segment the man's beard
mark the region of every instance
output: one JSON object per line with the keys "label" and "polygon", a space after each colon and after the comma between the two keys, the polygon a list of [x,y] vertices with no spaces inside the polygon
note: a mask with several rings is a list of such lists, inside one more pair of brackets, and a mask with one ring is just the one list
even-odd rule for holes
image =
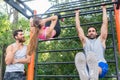
{"label": "man's beard", "polygon": [[17,40],[21,43],[25,42],[25,40],[26,39],[22,38]]}
{"label": "man's beard", "polygon": [[90,39],[95,39],[97,37],[95,36],[90,37],[92,36],[86,36]]}

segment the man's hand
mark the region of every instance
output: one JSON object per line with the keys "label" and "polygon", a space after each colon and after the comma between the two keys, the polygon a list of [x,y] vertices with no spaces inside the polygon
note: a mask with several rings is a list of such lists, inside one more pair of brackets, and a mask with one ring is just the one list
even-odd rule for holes
{"label": "man's hand", "polygon": [[12,63],[13,64],[14,64],[18,63],[17,59],[14,59]]}
{"label": "man's hand", "polygon": [[31,60],[31,56],[27,55],[27,60],[29,64]]}
{"label": "man's hand", "polygon": [[33,18],[30,18],[30,27],[33,27]]}
{"label": "man's hand", "polygon": [[79,13],[81,11],[79,10],[75,10],[75,13]]}
{"label": "man's hand", "polygon": [[105,3],[102,3],[102,4],[101,8],[104,9],[106,9]]}

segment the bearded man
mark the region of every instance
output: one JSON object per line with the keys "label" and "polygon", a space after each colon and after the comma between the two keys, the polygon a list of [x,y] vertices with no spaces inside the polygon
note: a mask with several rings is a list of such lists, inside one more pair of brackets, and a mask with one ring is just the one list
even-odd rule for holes
{"label": "bearded man", "polygon": [[13,36],[16,41],[8,46],[6,50],[6,56],[5,58],[6,68],[4,76],[4,80],[26,80],[26,78],[24,72],[24,64],[28,63],[30,62],[30,58],[32,58],[28,55],[27,55],[26,51],[27,53],[27,46],[23,44],[25,41],[23,30],[16,30],[13,32]]}

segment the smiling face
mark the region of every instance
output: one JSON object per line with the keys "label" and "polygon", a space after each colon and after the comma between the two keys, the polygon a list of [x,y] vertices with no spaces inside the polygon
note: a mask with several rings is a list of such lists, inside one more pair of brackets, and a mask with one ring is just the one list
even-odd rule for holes
{"label": "smiling face", "polygon": [[95,28],[94,27],[90,27],[89,29],[88,27],[88,35],[87,33],[88,38],[93,39],[95,39],[97,37],[97,33]]}
{"label": "smiling face", "polygon": [[18,34],[19,35],[15,36],[15,39],[19,41],[20,42],[25,42],[25,40],[23,32],[18,32]]}
{"label": "smiling face", "polygon": [[13,36],[15,39],[16,40],[22,43],[25,42],[24,34],[22,30],[16,30],[15,32],[14,30]]}

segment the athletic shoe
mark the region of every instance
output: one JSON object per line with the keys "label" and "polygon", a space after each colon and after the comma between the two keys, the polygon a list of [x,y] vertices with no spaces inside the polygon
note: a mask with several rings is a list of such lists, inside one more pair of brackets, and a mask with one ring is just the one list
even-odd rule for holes
{"label": "athletic shoe", "polygon": [[96,58],[95,53],[90,52],[88,53],[87,54],[87,61],[89,72],[90,80],[98,80],[99,71],[97,70],[99,70],[98,67],[98,63]]}
{"label": "athletic shoe", "polygon": [[80,52],[76,54],[75,59],[75,64],[79,74],[80,80],[88,80],[89,79],[88,74],[86,70],[86,62],[85,55],[81,52]]}

